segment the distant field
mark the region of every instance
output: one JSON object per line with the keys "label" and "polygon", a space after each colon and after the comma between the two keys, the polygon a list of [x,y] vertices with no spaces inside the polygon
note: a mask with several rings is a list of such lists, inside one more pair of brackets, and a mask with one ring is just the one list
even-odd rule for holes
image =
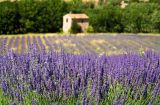
{"label": "distant field", "polygon": [[[157,52],[160,52],[160,36],[144,35],[94,35],[80,36],[82,35],[74,36],[68,36],[48,35],[35,35],[29,34],[31,35],[17,36],[0,36],[0,46],[6,45],[7,50],[8,49],[12,49],[14,52],[19,53],[24,53],[28,51],[28,47],[33,44],[37,44],[36,45],[39,51],[45,50],[49,51],[50,50],[54,50],[59,51],[60,49],[64,49],[66,52],[71,53],[77,53],[75,54],[84,53],[91,53],[89,52],[95,53],[95,52],[99,54],[105,53],[106,54],[119,54],[129,52],[141,52],[147,50],[153,50]],[[1,49],[2,51],[2,46]]]}

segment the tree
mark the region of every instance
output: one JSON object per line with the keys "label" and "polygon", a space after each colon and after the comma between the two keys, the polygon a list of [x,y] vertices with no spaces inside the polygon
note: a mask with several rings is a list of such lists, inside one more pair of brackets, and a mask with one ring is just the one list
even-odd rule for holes
{"label": "tree", "polygon": [[0,34],[16,34],[20,32],[20,29],[19,31],[21,24],[19,22],[20,18],[21,18],[19,14],[19,12],[17,8],[18,5],[14,2],[13,3],[8,1],[4,1],[6,2],[1,2],[0,5],[0,12],[1,10],[0,15]]}
{"label": "tree", "polygon": [[152,15],[151,21],[152,19],[152,24],[155,30],[155,32],[160,32],[160,12],[157,10],[155,10]]}
{"label": "tree", "polygon": [[48,32],[58,32],[62,26],[62,18],[65,13],[65,3],[61,0],[46,0],[38,1],[33,0],[29,1],[20,1],[21,10],[20,13],[22,16],[21,22],[25,25],[25,28],[26,32],[41,32],[39,33]]}
{"label": "tree", "polygon": [[106,6],[100,6],[93,10],[88,10],[88,14],[90,18],[90,24],[92,25],[95,32],[123,32],[123,25],[121,23],[121,10],[118,6],[108,5]]}
{"label": "tree", "polygon": [[90,8],[92,9],[96,6],[94,6],[93,2],[91,2],[83,3],[82,0],[72,0],[72,1],[67,3],[67,9],[68,11],[67,12],[77,13],[81,13],[86,11],[86,10]]}
{"label": "tree", "polygon": [[128,7],[127,5],[127,9],[126,7],[123,13],[122,22],[122,23],[125,26],[124,29],[125,32],[132,32],[136,33],[143,32],[152,32],[153,29],[151,28],[153,28],[151,24],[152,23],[151,20],[151,15],[153,12],[157,7],[157,5],[156,4],[144,3],[131,3]]}

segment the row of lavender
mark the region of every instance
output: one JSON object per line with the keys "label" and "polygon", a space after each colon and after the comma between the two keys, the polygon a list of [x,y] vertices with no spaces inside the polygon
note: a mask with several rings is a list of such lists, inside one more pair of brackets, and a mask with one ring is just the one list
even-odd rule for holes
{"label": "row of lavender", "polygon": [[[29,92],[34,92],[42,96],[47,97],[49,103],[43,103],[43,105],[47,105],[55,103],[62,105],[126,105],[160,105],[160,55],[149,51],[141,55],[133,54],[134,53],[114,56],[100,56],[93,54],[84,54],[79,55],[67,54],[62,51],[59,53],[53,51],[48,53],[44,51],[40,53],[36,48],[37,47],[32,47],[29,53],[21,55],[14,54],[10,50],[7,55],[0,56],[0,77],[1,89],[4,97],[8,96],[9,103],[13,102],[14,104],[18,103],[26,105],[26,97]],[[42,105],[42,103],[33,98],[32,104],[37,104]],[[2,102],[5,103],[4,99]]]}
{"label": "row of lavender", "polygon": [[[9,49],[14,49],[14,52],[19,53],[24,53],[28,52],[28,46],[30,46],[32,44],[37,44],[37,47],[39,51],[42,51],[44,49],[51,50],[55,49],[57,50],[61,48],[63,48],[65,51],[70,53],[71,52],[73,53],[78,51],[80,53],[91,53],[89,52],[96,53],[104,53],[107,51],[111,51],[113,52],[118,51],[122,53],[123,52],[127,52],[131,51],[138,52],[141,50],[143,50],[143,51],[147,49],[157,51],[155,52],[160,52],[160,46],[159,48],[160,42],[159,44],[160,37],[158,36],[148,36],[128,35],[121,35],[117,36],[105,35],[93,35],[89,36],[15,36],[6,36],[0,37],[0,46],[8,45],[6,47]],[[93,41],[93,45],[92,43]]]}
{"label": "row of lavender", "polygon": [[[6,47],[8,51],[9,50],[12,49],[15,53],[19,53],[21,54],[25,53],[29,51],[29,47],[33,44],[35,44],[37,48],[37,50],[41,51],[47,48],[49,49],[47,50],[51,50],[50,51],[54,49],[55,50],[63,48],[66,52],[72,52],[76,51],[74,49],[70,48],[70,51],[67,51],[68,50],[68,48],[66,48],[66,47],[62,45],[62,41],[61,43],[55,43],[56,40],[58,40],[56,37],[48,36],[49,37],[43,36],[44,37],[38,36],[29,36],[25,37],[25,36],[20,37],[16,37],[12,36],[14,37],[8,38],[9,37],[0,38],[0,44],[1,48]],[[64,40],[69,39],[67,40],[72,40],[72,43],[76,43],[76,46],[77,44],[79,48],[77,49],[81,49],[81,52],[83,49],[83,52],[94,52],[96,51],[92,50],[91,45],[89,48],[86,44],[85,46],[85,42],[82,38],[81,41],[78,41],[76,37],[72,37],[62,38],[59,37],[59,41],[60,40],[63,40],[64,43],[66,42]],[[88,48],[83,48],[86,46]],[[42,42],[43,40],[44,42],[44,43]],[[84,46],[81,45],[84,44]]]}
{"label": "row of lavender", "polygon": [[[35,44],[38,50],[40,51],[40,50],[45,48],[44,44],[42,42],[42,38],[41,40],[40,36],[32,36],[34,37],[29,36],[25,37],[26,36],[18,37],[13,37],[15,36],[11,37],[9,40],[9,37],[0,38],[0,44],[1,48],[6,47],[8,51],[9,50],[11,49],[16,53],[22,53],[22,54],[27,52],[29,48],[29,46],[32,46],[30,45]],[[46,42],[46,43],[50,43],[47,39]],[[49,45],[52,46],[52,44]]]}
{"label": "row of lavender", "polygon": [[4,50],[4,46],[7,50],[13,50],[13,52],[19,54],[23,54],[28,52],[31,45],[34,44],[36,46],[37,50],[41,51],[45,49],[45,50],[47,49],[48,51],[52,51],[53,49],[55,50],[63,48],[64,49],[68,49],[61,45],[63,43],[55,43],[55,40],[59,40],[55,37],[49,36],[48,37],[46,36],[40,37],[42,36],[23,36],[19,37],[21,36],[14,37],[16,36],[9,37],[5,36],[7,37],[0,37],[0,43],[1,51]]}

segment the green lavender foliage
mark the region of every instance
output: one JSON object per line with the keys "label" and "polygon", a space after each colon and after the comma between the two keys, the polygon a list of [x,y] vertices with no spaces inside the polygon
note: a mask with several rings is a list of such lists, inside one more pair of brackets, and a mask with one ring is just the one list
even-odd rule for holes
{"label": "green lavender foliage", "polygon": [[[153,98],[152,93],[151,85],[150,84],[148,90],[147,95],[148,93],[147,97],[144,98],[142,95],[143,93],[143,85],[141,89],[134,91],[131,91],[131,88],[126,89],[122,84],[117,83],[116,85],[110,86],[108,94],[99,104],[100,105],[112,105],[116,102],[119,102],[120,104],[127,105],[133,104],[134,105],[147,105],[150,101]],[[59,97],[52,95],[42,95],[34,91],[30,91],[26,92],[22,91],[21,94],[23,98],[23,104],[28,105],[34,104],[33,103],[34,100],[36,104],[37,105],[50,105],[54,103],[54,104],[61,105],[75,105],[77,102],[78,99],[78,101],[80,105],[82,104],[82,96],[80,95],[77,99],[74,97],[62,97],[64,96]],[[13,101],[10,95],[5,95],[1,89],[0,91],[0,105],[8,105],[14,102],[15,103],[18,105],[20,104],[17,100],[16,96]],[[93,105],[96,105],[96,101],[95,97],[93,97],[88,94],[87,97],[89,99],[94,99],[94,100],[91,100]],[[155,99],[155,103],[154,101],[153,105],[158,105],[160,98],[160,96],[156,96]],[[135,96],[135,92],[138,91],[139,95],[139,98],[136,98]],[[124,97],[124,104],[122,101]],[[88,90],[90,90],[89,87]]]}

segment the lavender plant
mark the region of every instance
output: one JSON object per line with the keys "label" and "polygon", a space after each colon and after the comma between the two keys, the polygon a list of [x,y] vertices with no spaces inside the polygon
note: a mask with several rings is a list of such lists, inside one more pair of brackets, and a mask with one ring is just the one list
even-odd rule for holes
{"label": "lavender plant", "polygon": [[23,35],[21,43],[22,48],[21,51],[22,54],[25,53],[26,45],[25,41],[25,37]]}
{"label": "lavender plant", "polygon": [[11,37],[10,42],[9,40],[8,48],[11,49],[12,47],[13,42],[15,38],[16,37]]}
{"label": "lavender plant", "polygon": [[20,37],[16,37],[14,45],[14,48],[16,48],[15,51],[16,49],[15,53],[18,53],[18,48]]}
{"label": "lavender plant", "polygon": [[60,52],[53,51],[47,52],[43,51],[41,52],[35,48],[37,46],[32,46],[30,52],[23,54],[17,54],[9,50],[6,55],[0,56],[0,81],[1,85],[0,92],[0,102],[4,105],[18,105],[16,104],[23,105],[131,105],[158,105],[160,102],[160,54],[148,51],[143,54],[137,54],[131,53],[118,55],[108,56],[104,55],[100,56],[95,54],[83,54],[77,55],[65,53],[63,50]]}

